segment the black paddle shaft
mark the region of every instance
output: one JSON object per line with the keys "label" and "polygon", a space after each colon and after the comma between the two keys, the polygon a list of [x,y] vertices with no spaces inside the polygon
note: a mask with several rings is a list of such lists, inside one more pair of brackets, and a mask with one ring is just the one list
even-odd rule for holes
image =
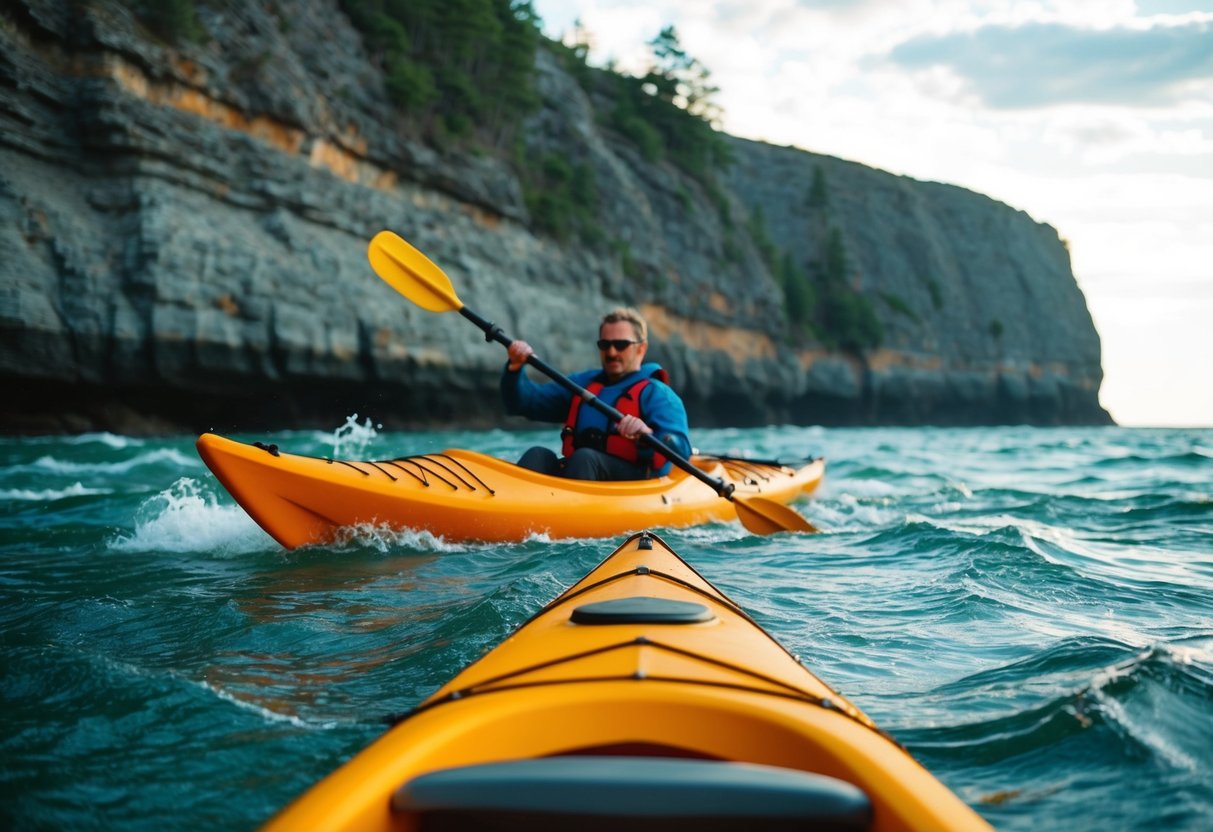
{"label": "black paddle shaft", "polygon": [[[736,485],[711,476],[683,457],[651,433],[639,435],[637,440],[663,455],[677,466],[709,486],[720,496],[731,500]],[[587,404],[617,423],[624,417],[622,413],[541,360],[532,353],[526,362],[573,394],[583,399]],[[459,310],[460,314],[474,324],[484,332],[486,341],[495,341],[507,347],[514,341],[499,327],[483,318],[463,305]]]}

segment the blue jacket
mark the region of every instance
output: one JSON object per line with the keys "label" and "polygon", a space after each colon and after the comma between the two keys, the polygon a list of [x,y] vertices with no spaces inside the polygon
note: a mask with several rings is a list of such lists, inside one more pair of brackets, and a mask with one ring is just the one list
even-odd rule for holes
{"label": "blue jacket", "polygon": [[[563,423],[568,415],[574,394],[555,383],[535,383],[523,371],[511,372],[506,366],[501,379],[501,391],[506,412],[512,415],[520,415],[536,421]],[[683,402],[670,387],[656,378],[651,378],[650,383],[641,390],[639,401],[641,418],[653,430],[654,436],[685,458],[691,455],[688,420]],[[639,370],[604,388],[597,395],[603,402],[614,407],[618,398],[635,383],[651,376],[661,368],[657,363],[644,363]],[[594,428],[606,432],[610,419],[589,405],[579,408],[576,432]],[[601,370],[591,369],[569,375],[573,382],[584,388],[601,375]],[[638,449],[640,465],[649,465],[653,450],[641,444]],[[668,460],[662,467],[653,471],[654,476],[666,475],[672,466]]]}

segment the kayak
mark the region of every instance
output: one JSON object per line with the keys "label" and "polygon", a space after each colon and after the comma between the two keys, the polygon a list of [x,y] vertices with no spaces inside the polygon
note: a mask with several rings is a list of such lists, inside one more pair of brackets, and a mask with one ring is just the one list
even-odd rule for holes
{"label": "kayak", "polygon": [[[733,502],[720,497],[710,486],[676,468],[669,476],[640,481],[602,482],[564,479],[535,472],[484,454],[463,450],[371,461],[347,461],[288,454],[273,445],[243,443],[210,433],[200,436],[196,447],[202,459],[230,494],[260,526],[286,548],[332,541],[342,529],[367,524],[423,530],[451,541],[474,540],[496,542],[519,541],[536,534],[553,538],[612,537],[650,527],[684,527],[739,519]],[[818,459],[795,468],[776,463],[697,455],[691,462],[702,471],[735,486],[735,497],[763,498],[783,505],[817,487],[824,474],[825,460]]]}
{"label": "kayak", "polygon": [[266,830],[425,830],[430,829],[627,830],[990,830],[990,826],[848,700],[821,681],[729,599],[650,532],[634,535],[601,563],[502,642],[398,720],[394,727],[271,819]]}

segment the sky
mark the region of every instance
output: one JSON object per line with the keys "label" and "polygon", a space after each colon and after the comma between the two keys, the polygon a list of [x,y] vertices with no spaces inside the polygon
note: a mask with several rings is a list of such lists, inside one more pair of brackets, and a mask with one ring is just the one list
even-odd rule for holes
{"label": "sky", "polygon": [[561,38],[579,21],[591,36],[591,63],[615,62],[621,71],[642,71],[648,52],[645,43],[667,25],[674,25],[684,50],[709,69],[724,115],[721,128],[729,134],[831,155],[918,179],[950,183],[984,193],[1055,227],[1070,247],[1073,269],[1101,337],[1104,378],[1100,399],[1119,424],[1137,426],[1213,426],[1213,0],[1039,0],[534,0],[548,36]]}

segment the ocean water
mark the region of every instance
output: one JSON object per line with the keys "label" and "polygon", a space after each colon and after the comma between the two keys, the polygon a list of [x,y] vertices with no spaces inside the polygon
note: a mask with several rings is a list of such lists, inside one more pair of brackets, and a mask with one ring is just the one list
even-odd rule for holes
{"label": "ocean water", "polygon": [[[1213,829],[1213,430],[1075,429],[770,429],[697,431],[695,441],[705,451],[792,459],[823,453],[830,461],[820,492],[795,506],[825,532],[755,538],[735,523],[659,533],[829,683],[852,699],[999,829]],[[74,438],[0,438],[0,825],[7,829],[253,828],[384,731],[381,717],[409,709],[597,563],[618,542],[533,539],[512,546],[451,543],[425,534],[355,529],[342,544],[285,552],[238,508],[199,461],[190,437],[151,440],[92,433]],[[337,432],[251,436],[303,453],[375,458],[464,446],[511,458],[550,432],[386,433],[352,419]]]}

